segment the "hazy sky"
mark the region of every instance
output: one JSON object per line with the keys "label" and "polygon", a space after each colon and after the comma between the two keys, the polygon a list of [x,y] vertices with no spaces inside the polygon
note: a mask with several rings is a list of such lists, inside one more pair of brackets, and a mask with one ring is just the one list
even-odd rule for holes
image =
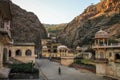
{"label": "hazy sky", "polygon": [[22,8],[28,11],[33,12],[36,14],[42,23],[53,24],[66,23],[70,22],[73,18],[77,16],[83,12],[85,8],[93,3],[94,4],[98,3],[101,0],[12,0],[12,2],[16,3],[18,5]]}

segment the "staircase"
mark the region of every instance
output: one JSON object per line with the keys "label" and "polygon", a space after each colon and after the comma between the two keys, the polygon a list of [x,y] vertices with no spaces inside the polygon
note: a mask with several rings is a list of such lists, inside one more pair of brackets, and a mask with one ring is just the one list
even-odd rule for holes
{"label": "staircase", "polygon": [[23,63],[23,62],[16,59],[12,57],[9,58],[9,63],[11,64],[15,63],[20,64],[18,63]]}

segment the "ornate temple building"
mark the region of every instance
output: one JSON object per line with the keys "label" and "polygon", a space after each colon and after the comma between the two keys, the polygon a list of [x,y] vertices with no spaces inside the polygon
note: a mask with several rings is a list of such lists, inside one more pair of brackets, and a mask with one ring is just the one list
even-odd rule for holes
{"label": "ornate temple building", "polygon": [[57,47],[61,45],[61,44],[57,42],[55,37],[51,37],[53,38],[43,39],[41,40],[42,48],[42,56],[45,57],[56,57],[54,56],[58,57],[56,56],[58,51],[57,52]]}
{"label": "ornate temple building", "polygon": [[59,43],[57,41],[55,37],[53,38],[54,37],[47,39],[43,39],[41,40],[42,48],[42,57],[51,59],[52,58],[56,58],[60,59],[61,64],[67,66],[68,66],[74,62],[74,55],[67,46],[63,45],[62,45]]}
{"label": "ornate temple building", "polygon": [[57,42],[55,38],[50,38],[52,39],[43,39],[41,40],[42,48],[42,57],[47,57],[45,58],[54,57],[60,58],[62,56],[69,56],[73,53],[71,53],[69,48],[67,46],[63,45],[61,45],[61,44]]}
{"label": "ornate temple building", "polygon": [[96,74],[104,76],[108,76],[118,78],[120,78],[120,44],[118,43],[119,44],[114,44],[109,42],[110,35],[106,32],[102,30],[98,31],[95,35],[95,39],[93,49],[95,50],[95,54],[96,70]]}

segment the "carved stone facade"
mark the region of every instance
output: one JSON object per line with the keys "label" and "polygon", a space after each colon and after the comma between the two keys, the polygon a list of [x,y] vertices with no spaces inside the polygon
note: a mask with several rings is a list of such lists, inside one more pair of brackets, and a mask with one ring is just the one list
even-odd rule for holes
{"label": "carved stone facade", "polygon": [[34,48],[35,44],[33,43],[14,43],[13,45],[9,47],[9,58],[13,58],[24,63],[31,62],[35,62],[35,56],[36,58],[35,51],[35,46]]}
{"label": "carved stone facade", "polygon": [[109,42],[109,34],[106,32],[102,30],[101,30],[97,32],[95,36],[95,43],[93,47],[95,51],[95,56],[96,60],[95,58],[96,66],[96,73],[99,75],[108,76],[118,78],[120,78],[120,45],[119,43],[115,44]]}

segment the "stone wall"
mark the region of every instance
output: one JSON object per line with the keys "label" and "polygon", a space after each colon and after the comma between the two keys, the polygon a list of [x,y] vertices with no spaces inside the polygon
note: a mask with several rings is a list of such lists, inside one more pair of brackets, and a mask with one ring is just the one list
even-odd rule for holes
{"label": "stone wall", "polygon": [[96,66],[96,74],[98,75],[107,76],[115,78],[120,78],[120,63],[110,62],[108,63],[97,63]]}
{"label": "stone wall", "polygon": [[110,62],[112,63],[108,63],[107,66],[106,71],[106,75],[114,77],[120,77],[120,64],[118,63]]}
{"label": "stone wall", "polygon": [[61,57],[61,64],[65,66],[70,66],[74,61],[74,57]]}
{"label": "stone wall", "polygon": [[104,63],[97,63],[96,66],[96,74],[99,75],[105,75],[106,73],[106,64]]}
{"label": "stone wall", "polygon": [[[8,49],[11,50],[11,57],[12,57],[22,62],[33,62],[31,61],[35,62],[35,57],[36,57],[35,53],[35,49],[34,46],[12,46]],[[15,55],[17,50],[20,50],[22,54],[21,56],[17,56]],[[31,50],[31,53],[33,53],[29,56],[25,55],[25,53],[27,50]]]}

